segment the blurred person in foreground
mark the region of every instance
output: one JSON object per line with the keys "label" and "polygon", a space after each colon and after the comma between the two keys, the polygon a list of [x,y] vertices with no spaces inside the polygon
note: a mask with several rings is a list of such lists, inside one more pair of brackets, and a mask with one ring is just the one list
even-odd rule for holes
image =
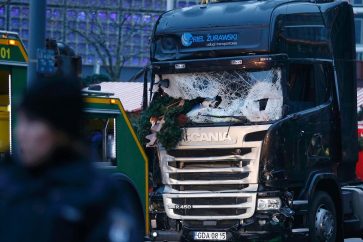
{"label": "blurred person in foreground", "polygon": [[7,242],[138,242],[143,240],[144,229],[127,209],[127,197],[122,191],[109,177],[103,177],[93,165],[85,156],[86,150],[81,142],[82,114],[83,103],[80,89],[74,80],[63,80],[49,79],[39,81],[26,92],[18,109],[16,133],[18,156],[0,166],[0,242]]}

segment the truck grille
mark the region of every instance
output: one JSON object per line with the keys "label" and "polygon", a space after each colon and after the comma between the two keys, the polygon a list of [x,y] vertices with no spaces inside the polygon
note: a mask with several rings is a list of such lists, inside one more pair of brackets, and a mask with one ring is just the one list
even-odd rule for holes
{"label": "truck grille", "polygon": [[245,189],[250,186],[247,184],[228,184],[226,185],[216,185],[212,186],[208,185],[173,185],[170,187],[174,190],[179,191],[209,191],[213,192],[222,191],[226,192],[227,191],[232,191]]}
{"label": "truck grille", "polygon": [[[269,125],[260,125],[262,126],[230,127],[230,134],[234,136],[226,143],[220,142],[208,143],[199,141],[195,143],[189,141],[181,142],[175,150],[167,151],[159,146],[159,151],[160,165],[163,178],[163,182],[166,187],[163,197],[167,215],[172,219],[191,220],[204,220],[208,219],[221,220],[245,219],[253,216],[255,210],[258,178],[259,161],[263,136],[259,137],[261,140],[246,138],[257,132],[266,131]],[[208,128],[212,132],[217,132],[223,128],[220,127]],[[190,128],[187,132],[197,132]],[[201,127],[198,132],[206,132]]]}
{"label": "truck grille", "polygon": [[256,193],[209,193],[207,194],[164,194],[163,197],[167,215],[171,218],[176,219],[201,220],[218,220],[241,219],[253,216],[256,199]]}
{"label": "truck grille", "polygon": [[222,181],[227,180],[240,180],[246,178],[248,175],[248,173],[236,172],[223,172],[203,173],[197,173],[193,172],[195,173],[176,173],[170,174],[170,178],[176,180],[183,181],[196,180],[194,181],[201,180],[201,181],[208,180]]}
{"label": "truck grille", "polygon": [[188,210],[179,209],[177,210],[175,209],[173,210],[176,215],[191,216],[231,216],[244,214],[246,211],[246,209],[226,208],[216,208],[208,210],[204,209],[193,209],[195,208]]}
{"label": "truck grille", "polygon": [[209,198],[172,198],[172,200],[171,200],[173,204],[186,204],[201,205],[215,205],[234,204],[239,204],[246,203],[248,199],[245,197],[211,197]]}

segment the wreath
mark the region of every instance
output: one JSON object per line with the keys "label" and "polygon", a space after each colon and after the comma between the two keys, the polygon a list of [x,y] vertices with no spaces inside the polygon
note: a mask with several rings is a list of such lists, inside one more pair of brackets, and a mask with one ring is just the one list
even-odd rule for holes
{"label": "wreath", "polygon": [[158,141],[166,150],[170,150],[176,147],[177,144],[181,141],[183,133],[182,129],[189,121],[186,115],[196,104],[201,103],[202,99],[187,100],[179,99],[175,99],[163,93],[156,95],[150,105],[141,115],[138,131],[138,135],[141,142],[144,146],[153,146]]}

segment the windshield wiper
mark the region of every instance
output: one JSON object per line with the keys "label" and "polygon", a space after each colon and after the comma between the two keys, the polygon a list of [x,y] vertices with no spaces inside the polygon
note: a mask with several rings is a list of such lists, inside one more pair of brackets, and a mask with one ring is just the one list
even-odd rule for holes
{"label": "windshield wiper", "polygon": [[228,128],[226,135],[227,138],[229,135],[230,130],[232,123],[232,119],[236,119],[240,121],[240,125],[241,123],[244,124],[249,123],[249,119],[248,121],[247,117],[243,116],[239,116],[227,115],[223,116],[213,115],[201,115],[206,117],[223,118],[229,118],[231,119],[229,123]]}
{"label": "windshield wiper", "polygon": [[220,115],[222,116],[216,115],[200,115],[206,117],[221,118],[231,118],[236,119],[240,121],[244,121],[242,122],[246,123],[250,121],[246,118],[248,117],[243,116],[239,116],[227,115]]}

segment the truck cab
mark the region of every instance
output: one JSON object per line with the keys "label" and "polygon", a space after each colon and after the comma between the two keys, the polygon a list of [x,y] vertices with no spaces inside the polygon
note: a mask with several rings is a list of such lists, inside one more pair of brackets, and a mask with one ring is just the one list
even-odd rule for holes
{"label": "truck cab", "polygon": [[[157,136],[160,141],[153,144],[152,192],[150,196],[150,221],[154,241],[195,241],[204,240],[239,241],[244,239],[261,241],[275,239],[282,240],[296,236],[309,236],[310,241],[336,241],[353,234],[361,236],[362,229],[356,207],[347,206],[361,190],[346,189],[345,186],[355,184],[355,165],[358,153],[357,140],[355,56],[353,9],[346,1],[291,1],[287,0],[245,1],[214,0],[209,3],[167,12],[160,17],[155,26],[151,46],[151,100],[150,109],[164,97],[171,98],[181,105],[187,103],[193,105],[183,114],[186,120],[182,124],[175,122],[182,133],[175,146],[161,142],[163,137]],[[158,116],[163,117],[170,115],[167,109]]]}
{"label": "truck cab", "polygon": [[144,151],[139,142],[125,110],[120,100],[111,93],[83,90],[85,106],[84,111],[84,133],[89,149],[90,157],[98,168],[111,176],[126,190],[122,191],[133,204],[129,204],[125,205],[135,217],[138,221],[142,221],[145,228],[145,235],[149,235],[148,208],[148,188],[147,184],[148,178],[148,160]]}

